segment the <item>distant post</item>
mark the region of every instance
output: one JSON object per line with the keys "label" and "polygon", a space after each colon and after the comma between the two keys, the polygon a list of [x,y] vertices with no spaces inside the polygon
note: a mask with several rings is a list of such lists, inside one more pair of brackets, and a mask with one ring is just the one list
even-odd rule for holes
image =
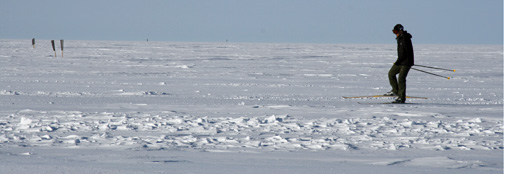
{"label": "distant post", "polygon": [[55,54],[55,58],[56,57],[55,44],[54,40],[51,40],[52,47]]}
{"label": "distant post", "polygon": [[62,55],[62,59],[64,56],[63,57],[64,44],[64,40],[60,40],[61,47]]}
{"label": "distant post", "polygon": [[35,38],[32,39],[32,45],[34,49],[35,47]]}

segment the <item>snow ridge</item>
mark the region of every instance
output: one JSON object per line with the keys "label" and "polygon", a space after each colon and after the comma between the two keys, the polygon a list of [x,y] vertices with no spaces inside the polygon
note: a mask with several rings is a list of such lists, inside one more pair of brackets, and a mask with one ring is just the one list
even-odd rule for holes
{"label": "snow ridge", "polygon": [[138,148],[152,150],[172,149],[221,150],[254,150],[281,151],[311,150],[315,151],[334,150],[358,150],[362,149],[381,150],[421,149],[432,150],[482,150],[503,149],[503,141],[497,141],[503,139],[502,120],[487,120],[480,118],[432,120],[396,116],[363,118],[323,118],[311,119],[297,118],[287,115],[278,115],[255,117],[200,117],[171,115],[175,112],[161,113],[84,113],[77,111],[44,111],[24,110],[13,115],[2,117],[0,121],[0,146],[47,146],[70,147],[113,147]]}

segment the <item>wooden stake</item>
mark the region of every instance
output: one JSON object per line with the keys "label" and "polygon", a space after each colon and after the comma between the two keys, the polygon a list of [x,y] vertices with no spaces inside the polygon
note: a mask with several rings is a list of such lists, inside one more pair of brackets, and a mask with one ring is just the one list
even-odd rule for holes
{"label": "wooden stake", "polygon": [[55,45],[54,40],[51,40],[52,47],[55,54],[55,58],[56,56]]}
{"label": "wooden stake", "polygon": [[60,40],[61,47],[62,55],[62,59],[63,57],[64,43],[64,40]]}

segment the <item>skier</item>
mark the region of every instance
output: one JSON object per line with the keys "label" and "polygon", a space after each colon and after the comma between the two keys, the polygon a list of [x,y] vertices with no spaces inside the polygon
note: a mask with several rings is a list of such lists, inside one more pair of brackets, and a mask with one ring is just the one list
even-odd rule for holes
{"label": "skier", "polygon": [[[409,71],[414,64],[414,53],[411,39],[412,35],[403,29],[405,28],[400,24],[394,26],[392,31],[396,35],[397,45],[397,49],[398,57],[396,61],[389,71],[388,75],[390,84],[392,88],[392,90],[384,95],[391,96],[399,96],[393,103],[405,103],[406,99],[406,79]],[[396,75],[398,75],[398,80],[396,76]]]}

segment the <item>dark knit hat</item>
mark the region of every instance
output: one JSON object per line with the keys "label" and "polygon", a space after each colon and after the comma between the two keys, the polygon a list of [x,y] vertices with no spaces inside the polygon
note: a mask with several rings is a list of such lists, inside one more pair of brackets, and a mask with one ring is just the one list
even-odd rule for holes
{"label": "dark knit hat", "polygon": [[400,24],[396,24],[393,29],[393,30],[398,31],[403,31],[404,29],[404,27]]}

